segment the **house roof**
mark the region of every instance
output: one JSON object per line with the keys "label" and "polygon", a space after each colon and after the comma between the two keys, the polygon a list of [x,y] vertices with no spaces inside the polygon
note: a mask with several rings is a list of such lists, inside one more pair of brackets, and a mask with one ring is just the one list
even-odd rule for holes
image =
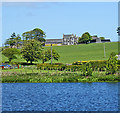
{"label": "house roof", "polygon": [[64,36],[72,36],[74,34],[64,34]]}
{"label": "house roof", "polygon": [[62,39],[46,39],[46,42],[62,42],[64,40]]}
{"label": "house roof", "polygon": [[62,38],[67,38],[76,37],[72,34],[67,34],[62,36],[64,37]]}
{"label": "house roof", "polygon": [[92,39],[97,39],[99,37],[92,36]]}

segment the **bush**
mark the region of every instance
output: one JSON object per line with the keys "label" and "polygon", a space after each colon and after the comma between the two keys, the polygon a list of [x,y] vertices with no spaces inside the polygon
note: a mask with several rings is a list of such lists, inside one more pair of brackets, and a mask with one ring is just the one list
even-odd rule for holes
{"label": "bush", "polygon": [[117,72],[118,68],[118,64],[117,64],[118,62],[117,58],[114,52],[111,53],[106,65],[106,74],[115,74]]}
{"label": "bush", "polygon": [[69,71],[78,71],[82,70],[82,66],[80,65],[68,65],[70,66],[66,66],[66,69]]}
{"label": "bush", "polygon": [[[93,70],[98,71],[105,71],[105,69],[107,62],[106,60],[93,60],[89,61],[82,61],[74,62],[73,65],[81,65],[85,64],[89,62],[90,63]],[[83,67],[84,67],[84,66],[83,65]]]}
{"label": "bush", "polygon": [[118,60],[117,64],[120,65],[120,60]]}
{"label": "bush", "polygon": [[93,70],[98,71],[105,71],[105,69],[107,62],[106,60],[99,60],[95,61],[90,61],[91,65],[93,69]]}
{"label": "bush", "polygon": [[84,76],[91,76],[93,71],[92,68],[91,63],[89,62],[83,65],[82,66],[82,71]]}

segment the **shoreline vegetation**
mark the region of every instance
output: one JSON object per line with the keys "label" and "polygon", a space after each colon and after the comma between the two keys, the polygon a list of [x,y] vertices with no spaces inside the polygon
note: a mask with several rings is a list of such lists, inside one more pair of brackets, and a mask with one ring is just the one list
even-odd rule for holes
{"label": "shoreline vegetation", "polygon": [[[120,73],[115,74],[111,74],[107,75],[106,74],[105,72],[95,71],[94,70],[92,76],[83,76],[82,72],[78,71],[73,72],[67,71],[44,70],[40,70],[34,69],[35,70],[25,69],[13,69],[13,71],[9,72],[11,71],[3,70],[2,74],[1,78],[2,76],[2,83],[71,83],[88,82],[120,82],[120,77],[119,75]],[[15,71],[16,70],[18,71]]]}
{"label": "shoreline vegetation", "polygon": [[[120,65],[119,67],[120,62],[115,55],[115,54],[113,51],[110,55],[109,59],[107,60],[101,61],[103,60],[93,61],[82,61],[73,62],[73,64],[71,65],[66,65],[62,63],[57,63],[51,64],[47,63],[34,65],[27,64],[29,65],[21,65],[19,69],[11,69],[7,68],[2,70],[2,83],[70,83],[89,82],[120,82]],[[18,63],[17,65],[19,65]]]}

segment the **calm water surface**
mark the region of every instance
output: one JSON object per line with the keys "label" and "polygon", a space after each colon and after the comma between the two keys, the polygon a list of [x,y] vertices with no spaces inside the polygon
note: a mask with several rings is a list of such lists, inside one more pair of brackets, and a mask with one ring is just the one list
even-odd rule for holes
{"label": "calm water surface", "polygon": [[5,111],[52,111],[118,111],[118,83],[2,83],[2,110]]}

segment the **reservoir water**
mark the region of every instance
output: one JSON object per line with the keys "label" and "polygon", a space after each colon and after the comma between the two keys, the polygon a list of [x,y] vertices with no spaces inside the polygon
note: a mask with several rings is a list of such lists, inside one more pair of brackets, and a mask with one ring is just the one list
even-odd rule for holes
{"label": "reservoir water", "polygon": [[103,82],[105,83],[2,83],[2,111],[118,111],[119,104],[118,101],[118,91],[119,83],[107,83]]}

